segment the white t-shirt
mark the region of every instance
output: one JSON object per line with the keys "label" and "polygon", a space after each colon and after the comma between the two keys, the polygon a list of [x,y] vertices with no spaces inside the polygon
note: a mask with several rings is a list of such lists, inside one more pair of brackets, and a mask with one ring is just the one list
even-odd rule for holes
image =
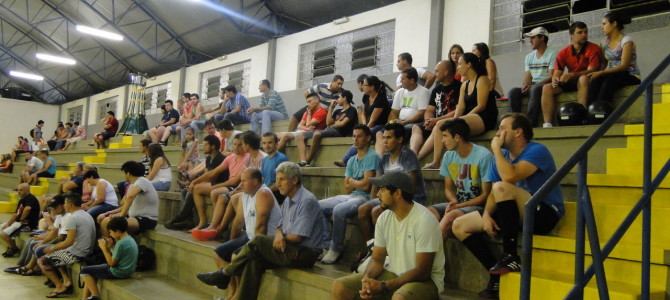
{"label": "white t-shirt", "polygon": [[62,227],[63,220],[66,214],[67,215],[69,215],[69,213],[67,213],[64,215],[56,215],[54,219],[54,223],[53,224],[54,228],[58,229],[58,235],[67,235],[67,231]]}
{"label": "white t-shirt", "polygon": [[396,110],[400,110],[399,117],[401,120],[405,120],[409,118],[413,115],[419,110],[424,110],[427,108],[429,101],[429,92],[424,86],[418,85],[414,90],[410,91],[404,88],[398,89],[395,94],[393,102],[392,109]]}
{"label": "white t-shirt", "polygon": [[[419,79],[419,81],[423,80],[421,79],[426,71],[424,68],[418,67],[416,68]],[[396,89],[398,89],[402,88],[401,78],[402,76],[402,72],[399,74],[398,75],[396,81]]]}
{"label": "white t-shirt", "polygon": [[379,218],[375,229],[374,242],[375,247],[385,247],[390,261],[390,265],[388,271],[392,272],[399,276],[416,267],[416,253],[435,253],[431,271],[431,278],[438,289],[438,293],[442,292],[444,288],[444,270],[445,260],[442,236],[437,222],[435,218],[425,207],[418,203],[414,202],[413,207],[408,215],[401,222],[391,210],[384,211]]}
{"label": "white t-shirt", "polygon": [[43,162],[38,158],[36,156],[32,156],[31,159],[26,162],[27,165],[32,167],[30,169],[31,172],[35,172],[39,170],[43,167],[44,162]]}

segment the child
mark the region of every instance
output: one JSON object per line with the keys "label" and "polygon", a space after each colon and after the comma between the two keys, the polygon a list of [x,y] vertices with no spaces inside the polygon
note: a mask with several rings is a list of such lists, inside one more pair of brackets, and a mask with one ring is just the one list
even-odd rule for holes
{"label": "child", "polygon": [[107,226],[109,233],[113,240],[104,239],[104,238],[98,240],[98,245],[102,251],[107,263],[98,265],[88,266],[82,267],[80,275],[84,278],[84,286],[82,296],[83,300],[100,300],[99,291],[97,285],[97,279],[114,279],[129,278],[136,269],[138,254],[138,247],[134,239],[127,233],[128,223],[125,217],[115,217],[110,220]]}
{"label": "child", "polygon": [[190,180],[189,177],[189,172],[196,166],[200,163],[198,148],[198,141],[195,137],[193,128],[189,127],[185,127],[185,133],[184,140],[182,144],[182,157],[180,163],[178,164],[179,176],[178,180],[179,184],[182,189],[188,186]]}

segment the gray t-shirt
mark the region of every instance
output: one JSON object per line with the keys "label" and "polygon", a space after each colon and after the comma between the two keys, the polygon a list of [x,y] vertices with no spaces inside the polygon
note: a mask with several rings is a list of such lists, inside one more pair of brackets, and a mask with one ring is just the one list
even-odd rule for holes
{"label": "gray t-shirt", "polygon": [[376,176],[381,176],[389,172],[396,171],[408,173],[413,173],[416,177],[415,193],[413,200],[424,205],[426,201],[425,184],[422,175],[417,156],[408,147],[402,147],[398,159],[392,162],[390,153],[385,153],[377,167]]}
{"label": "gray t-shirt", "polygon": [[95,245],[96,237],[96,231],[95,222],[91,215],[85,211],[80,209],[65,216],[63,220],[63,230],[68,231],[74,229],[76,232],[74,243],[67,249],[71,254],[81,258],[88,256],[92,251]]}
{"label": "gray t-shirt", "polygon": [[143,177],[139,177],[132,185],[140,189],[141,191],[135,198],[130,207],[128,213],[129,217],[145,217],[156,221],[158,217],[159,197],[152,183],[147,179]]}

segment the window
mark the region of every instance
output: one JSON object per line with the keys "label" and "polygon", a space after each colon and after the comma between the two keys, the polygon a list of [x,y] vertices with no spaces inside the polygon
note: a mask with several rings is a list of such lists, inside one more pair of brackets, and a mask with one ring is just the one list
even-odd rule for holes
{"label": "window", "polygon": [[331,47],[326,49],[325,49],[314,52],[313,57],[313,77],[317,77],[336,73],[335,72],[335,47]]}
{"label": "window", "polygon": [[69,108],[67,112],[67,122],[72,122],[72,123],[76,122],[80,122],[81,124],[83,112],[83,105],[82,105],[71,108]]}
{"label": "window", "polygon": [[144,93],[144,105],[145,115],[161,113],[160,108],[165,102],[168,98],[166,96],[170,94],[171,86],[172,88],[171,82],[153,86],[145,88]]}
{"label": "window", "polygon": [[207,86],[206,97],[207,99],[212,98],[218,97],[221,86],[220,82],[221,78],[221,76],[213,76],[215,77],[208,78],[207,81]]}
{"label": "window", "polygon": [[101,100],[97,102],[98,110],[98,120],[102,120],[106,115],[108,111],[112,111],[113,112],[118,116],[117,105],[118,99],[118,95],[113,97]]}
{"label": "window", "polygon": [[376,65],[377,59],[377,42],[378,38],[376,36],[374,37],[356,41],[352,43],[352,52],[351,69],[353,70],[368,67],[372,67]]}
{"label": "window", "polygon": [[234,85],[238,91],[244,95],[248,95],[249,86],[250,86],[249,80],[251,61],[245,61],[239,63],[208,71],[201,74],[201,95],[203,95],[201,99],[205,105],[218,103],[219,99],[219,90],[229,85]]}

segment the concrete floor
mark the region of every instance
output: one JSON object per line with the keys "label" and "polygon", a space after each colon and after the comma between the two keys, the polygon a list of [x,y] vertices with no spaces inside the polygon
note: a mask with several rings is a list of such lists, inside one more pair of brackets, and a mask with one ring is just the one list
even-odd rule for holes
{"label": "concrete floor", "polygon": [[[45,299],[45,297],[51,290],[51,289],[43,285],[45,278],[44,276],[23,276],[6,273],[1,271],[8,267],[11,267],[16,265],[17,258],[4,258],[0,257],[0,290],[1,292],[0,299],[10,299],[14,300],[25,299]],[[64,297],[58,299],[78,299],[73,296],[71,297]]]}

